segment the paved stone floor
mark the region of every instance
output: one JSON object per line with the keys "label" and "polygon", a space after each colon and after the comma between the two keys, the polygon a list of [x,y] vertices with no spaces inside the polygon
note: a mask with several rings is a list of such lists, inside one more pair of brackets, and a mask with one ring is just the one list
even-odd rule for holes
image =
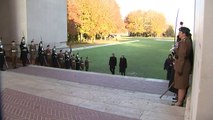
{"label": "paved stone floor", "polygon": [[[82,72],[69,70],[65,70],[33,66],[32,66],[18,68],[18,69],[1,72],[2,80],[2,85],[4,100],[4,115],[5,120],[78,120],[183,120],[184,116],[185,108],[170,106],[171,102],[171,94],[167,94],[163,99],[159,99],[160,94],[167,88],[168,82],[140,78],[117,76],[87,72]],[[29,114],[31,115],[24,116],[24,115]]]}
{"label": "paved stone floor", "polygon": [[111,114],[88,109],[71,105],[47,99],[40,97],[35,96],[14,90],[6,88],[3,92],[3,99],[4,103],[3,107],[4,111],[4,118],[5,120],[9,119],[26,120],[136,120],[138,119],[129,118]]}

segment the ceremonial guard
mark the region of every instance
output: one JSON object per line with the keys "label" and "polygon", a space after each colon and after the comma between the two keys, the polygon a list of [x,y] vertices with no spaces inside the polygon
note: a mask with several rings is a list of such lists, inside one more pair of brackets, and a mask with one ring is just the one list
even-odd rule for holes
{"label": "ceremonial guard", "polygon": [[12,45],[10,50],[10,54],[11,58],[12,66],[14,69],[18,67],[16,65],[17,61],[18,49],[15,43],[15,41],[12,41]]}
{"label": "ceremonial guard", "polygon": [[164,71],[165,69],[167,71],[167,75],[166,79],[169,80],[170,80],[172,76],[172,71],[174,66],[173,63],[174,65],[174,60],[172,54],[169,54],[167,59],[165,60],[164,65]]}
{"label": "ceremonial guard", "polygon": [[84,70],[84,65],[85,67],[83,59],[81,56],[80,61],[80,66],[81,70]]}
{"label": "ceremonial guard", "polygon": [[51,66],[52,62],[51,64],[51,57],[52,53],[51,52],[50,45],[47,45],[47,47],[45,51],[46,55],[47,61],[48,66]]}
{"label": "ceremonial guard", "polygon": [[52,67],[57,67],[58,66],[59,68],[59,62],[58,64],[57,56],[56,47],[54,46],[52,50],[52,58],[51,56],[52,62]]}
{"label": "ceremonial guard", "polygon": [[20,46],[21,54],[20,58],[22,61],[23,66],[26,66],[27,60],[29,63],[28,59],[29,60],[27,55],[28,55],[29,52],[27,46],[25,42],[25,38],[23,36],[22,39]]}
{"label": "ceremonial guard", "polygon": [[[6,61],[5,60],[5,56],[6,56],[4,48],[3,50],[3,45],[1,43],[0,48],[0,70],[3,71],[5,70],[3,67]],[[7,67],[8,67],[8,66],[7,65]]]}
{"label": "ceremonial guard", "polygon": [[79,54],[77,53],[75,61],[76,63],[76,70],[80,70],[80,61]]}
{"label": "ceremonial guard", "polygon": [[64,68],[64,55],[61,49],[59,53],[58,52],[58,56],[59,66],[62,68]]}
{"label": "ceremonial guard", "polygon": [[71,67],[70,62],[70,57],[68,52],[66,50],[65,52],[65,67],[66,69],[70,69],[70,65]]}
{"label": "ceremonial guard", "polygon": [[31,64],[34,64],[35,66],[35,63],[37,55],[36,45],[34,44],[34,40],[31,41],[30,50],[30,58]]}
{"label": "ceremonial guard", "polygon": [[45,56],[45,51],[43,47],[43,44],[41,44],[39,45],[38,54],[38,59],[41,66],[45,65],[43,64],[47,65],[47,62]]}
{"label": "ceremonial guard", "polygon": [[88,71],[89,67],[89,61],[87,56],[84,64],[85,64],[85,71]]}
{"label": "ceremonial guard", "polygon": [[74,70],[76,70],[76,58],[74,53],[71,58],[71,68]]}
{"label": "ceremonial guard", "polygon": [[176,103],[174,104],[177,106],[182,106],[185,98],[187,89],[189,84],[189,77],[192,71],[192,59],[194,58],[191,58],[193,53],[192,48],[192,43],[190,29],[186,27],[183,27],[179,28],[179,34],[178,34],[180,38],[180,43],[179,41],[178,47],[176,51],[175,59],[175,63],[174,67],[175,71],[174,84],[174,88],[178,89],[178,99]]}

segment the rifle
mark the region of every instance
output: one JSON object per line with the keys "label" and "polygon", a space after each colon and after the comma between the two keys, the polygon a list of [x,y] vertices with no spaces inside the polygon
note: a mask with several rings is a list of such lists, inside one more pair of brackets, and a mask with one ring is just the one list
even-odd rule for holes
{"label": "rifle", "polygon": [[[177,25],[179,12],[179,8],[177,11],[177,13],[175,25],[175,30],[174,41],[174,45],[175,47],[176,34]],[[160,99],[165,95],[174,84],[174,82],[172,82],[172,83],[168,88],[160,97]],[[180,22],[180,26],[181,25],[184,23]]]}
{"label": "rifle", "polygon": [[42,37],[40,36],[41,41],[42,41]]}
{"label": "rifle", "polygon": [[174,84],[174,81],[169,87],[160,97],[160,99],[165,95]]}
{"label": "rifle", "polygon": [[174,40],[174,44],[175,46],[176,33],[177,29],[176,31],[177,27],[177,25],[179,13],[179,9],[178,8],[177,13],[175,25],[175,31]]}
{"label": "rifle", "polygon": [[25,36],[23,31],[22,34],[23,38],[25,41]]}

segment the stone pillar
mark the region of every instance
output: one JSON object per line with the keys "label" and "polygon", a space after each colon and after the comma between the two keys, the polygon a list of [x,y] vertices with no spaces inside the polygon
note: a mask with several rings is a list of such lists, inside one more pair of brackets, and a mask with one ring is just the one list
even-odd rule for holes
{"label": "stone pillar", "polygon": [[66,0],[1,0],[0,9],[0,38],[2,35],[3,39],[3,43],[8,44],[12,42],[11,41],[15,40],[18,43],[20,43],[21,37],[24,36],[26,37],[26,43],[27,41],[28,45],[33,38],[37,44],[41,39],[42,38],[44,42],[44,44],[49,44],[59,46],[61,41],[64,41],[63,42],[67,40],[67,5]]}
{"label": "stone pillar", "polygon": [[212,89],[213,83],[213,77],[212,73],[213,69],[213,63],[212,65],[213,56],[212,52],[213,44],[213,33],[212,35],[213,27],[212,23],[213,19],[213,1],[211,0],[196,0],[195,9],[195,29],[194,33],[195,47],[195,58],[193,76],[192,92],[190,114],[190,119],[193,120],[212,120],[213,118],[212,110],[213,108],[213,103],[212,105],[213,97],[212,93],[213,87]]}
{"label": "stone pillar", "polygon": [[27,26],[26,9],[26,0],[1,0],[0,9],[0,36],[4,37],[3,38],[3,43],[6,44],[7,44],[14,40],[15,41],[18,43],[20,42],[22,36],[25,35],[26,38],[27,36]]}

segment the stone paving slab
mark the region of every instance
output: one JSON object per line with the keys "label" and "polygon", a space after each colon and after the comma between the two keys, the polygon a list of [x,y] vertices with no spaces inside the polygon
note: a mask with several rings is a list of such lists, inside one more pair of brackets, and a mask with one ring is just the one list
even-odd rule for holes
{"label": "stone paving slab", "polygon": [[[3,80],[2,83],[4,89],[8,88],[26,93],[37,96],[72,105],[89,109],[97,111],[104,112],[111,114],[115,114],[119,116],[124,116],[128,118],[132,118],[146,120],[150,120],[158,118],[158,120],[165,120],[169,119],[173,120],[183,120],[184,114],[184,108],[169,106],[171,103],[171,98],[168,96],[164,96],[163,99],[159,99],[159,94],[152,94],[134,91],[119,89],[112,88],[79,83],[70,81],[44,77],[37,75],[37,76],[24,73],[20,73],[8,71],[4,71],[6,72],[2,72],[2,76]],[[71,72],[75,72],[72,74],[91,74],[89,73],[85,73],[76,71],[68,71]],[[125,82],[126,80],[119,76],[113,76],[120,79],[122,78],[122,81]],[[109,77],[113,75],[100,75],[102,76]],[[141,79],[132,79],[135,81],[141,81]],[[50,69],[44,69],[47,71]],[[94,77],[97,74],[93,74]],[[124,77],[129,79],[129,77]],[[158,81],[152,80],[156,82]],[[154,115],[156,112],[156,116]]]}
{"label": "stone paving slab", "polygon": [[43,97],[57,101],[78,106],[103,112],[105,112],[119,115],[139,119],[144,110],[149,110],[153,103],[160,103],[153,106],[157,108],[161,104],[171,104],[171,97],[167,96],[166,95],[163,99],[159,99],[159,95],[145,93],[128,91],[126,90],[115,89],[98,86],[82,84],[74,82],[65,81],[56,79],[51,79],[43,77],[27,75],[28,74],[16,73],[8,71],[2,73],[3,82],[2,80],[3,88],[9,88],[20,91],[37,96]]}
{"label": "stone paving slab", "polygon": [[[16,69],[14,69],[10,70],[10,71],[32,75],[45,77],[68,81],[75,82],[83,84],[93,85],[111,88],[118,89],[127,90],[131,91],[148,93],[153,94],[161,94],[167,89],[168,85],[168,81],[156,80],[148,80],[145,78],[138,78],[123,76],[94,73],[90,72],[86,72],[73,70],[69,70],[61,69],[46,67],[33,66],[29,66],[27,67],[23,67]],[[169,91],[167,95],[172,95]]]}
{"label": "stone paving slab", "polygon": [[111,114],[97,111],[84,108],[71,105],[59,102],[44,98],[25,93],[18,91],[6,88],[3,92],[3,102],[4,120],[137,120],[139,119],[130,118]]}

